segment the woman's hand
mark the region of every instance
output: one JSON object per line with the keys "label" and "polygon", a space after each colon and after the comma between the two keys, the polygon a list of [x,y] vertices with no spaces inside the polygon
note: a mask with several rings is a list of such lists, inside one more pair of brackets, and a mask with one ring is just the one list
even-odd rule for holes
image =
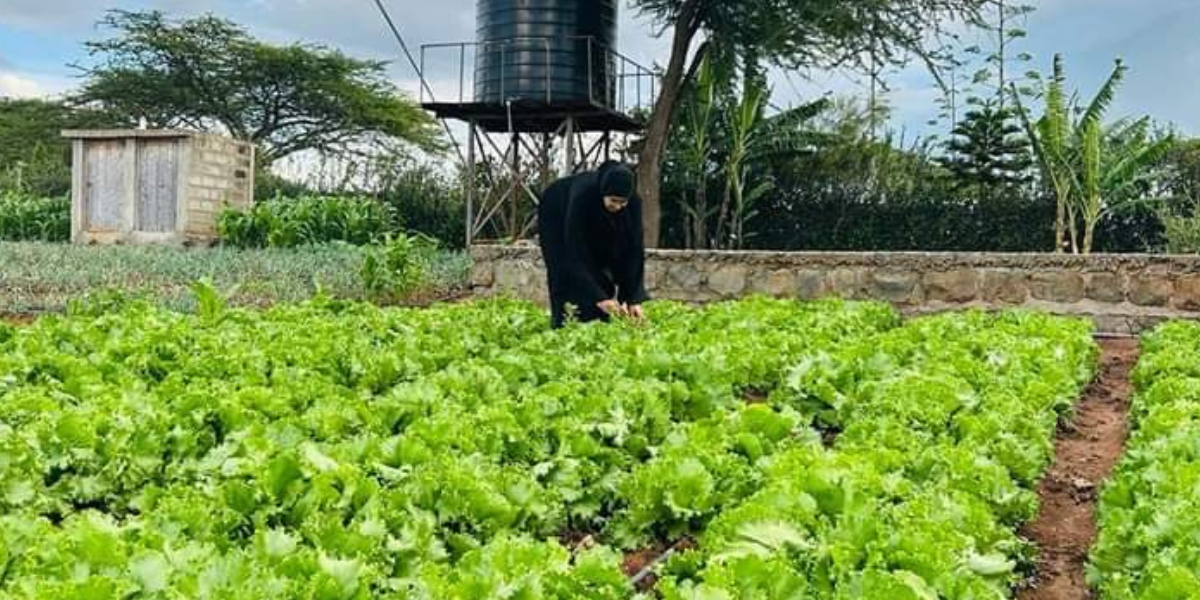
{"label": "woman's hand", "polygon": [[629,316],[634,319],[638,321],[645,321],[645,314],[642,305],[633,305],[627,307],[626,311]]}
{"label": "woman's hand", "polygon": [[626,308],[615,300],[609,299],[598,303],[597,307],[606,314],[610,316],[624,316],[626,313]]}

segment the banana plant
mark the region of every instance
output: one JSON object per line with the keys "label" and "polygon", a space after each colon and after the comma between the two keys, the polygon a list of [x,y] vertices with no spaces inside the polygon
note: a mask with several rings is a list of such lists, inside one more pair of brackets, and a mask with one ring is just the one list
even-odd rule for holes
{"label": "banana plant", "polygon": [[1083,125],[1082,138],[1081,183],[1080,210],[1084,228],[1082,252],[1089,255],[1092,251],[1095,230],[1100,221],[1109,214],[1139,202],[1149,185],[1148,176],[1175,144],[1172,137],[1152,139],[1150,118],[1144,117],[1136,120],[1122,120],[1107,128],[1102,128],[1098,120],[1086,120]]}
{"label": "banana plant", "polygon": [[1111,74],[1086,107],[1080,107],[1076,96],[1066,96],[1062,56],[1055,55],[1052,74],[1043,93],[1045,107],[1043,116],[1034,122],[1015,92],[1019,114],[1029,137],[1043,178],[1054,195],[1056,203],[1055,239],[1057,253],[1069,248],[1074,253],[1091,253],[1096,227],[1105,216],[1137,200],[1132,193],[1144,180],[1145,174],[1164,156],[1173,142],[1169,139],[1151,140],[1149,119],[1125,120],[1106,128],[1102,122],[1128,69],[1118,58]]}
{"label": "banana plant", "polygon": [[733,107],[730,121],[727,158],[725,167],[727,200],[722,207],[722,224],[728,224],[729,244],[732,249],[742,248],[744,241],[744,224],[753,214],[752,205],[764,192],[756,190],[749,195],[746,189],[748,177],[747,158],[760,130],[768,95],[765,85],[750,82],[741,101]]}
{"label": "banana plant", "polygon": [[748,79],[742,99],[731,107],[728,123],[724,171],[726,182],[726,191],[720,212],[718,228],[718,239],[724,239],[730,249],[741,249],[750,236],[746,232],[746,224],[758,214],[755,206],[773,187],[772,182],[766,178],[750,186],[751,174],[755,167],[773,159],[790,157],[812,151],[814,135],[805,124],[827,107],[828,102],[824,99],[794,107],[769,116],[766,115],[770,91],[764,83]]}
{"label": "banana plant", "polygon": [[1064,252],[1067,229],[1074,222],[1072,197],[1075,178],[1074,173],[1074,150],[1071,130],[1073,126],[1070,114],[1069,100],[1065,92],[1065,77],[1062,56],[1056,54],[1054,58],[1052,77],[1047,81],[1044,96],[1045,107],[1043,116],[1035,122],[1031,118],[1014,89],[1013,94],[1022,123],[1031,142],[1038,165],[1055,198],[1056,206],[1055,237],[1055,252]]}
{"label": "banana plant", "polygon": [[708,223],[716,211],[716,207],[709,208],[707,183],[712,160],[713,138],[717,108],[717,74],[710,55],[706,52],[699,64],[694,81],[694,95],[685,106],[684,117],[688,129],[684,140],[682,157],[688,182],[693,188],[692,203],[684,203],[683,208],[688,220],[686,231],[688,248],[707,249],[709,242]]}

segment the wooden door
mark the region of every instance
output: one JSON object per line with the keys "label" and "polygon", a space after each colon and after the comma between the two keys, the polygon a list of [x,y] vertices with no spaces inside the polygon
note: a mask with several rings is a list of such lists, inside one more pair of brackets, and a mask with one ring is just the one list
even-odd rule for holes
{"label": "wooden door", "polygon": [[140,139],[137,144],[137,160],[136,213],[135,232],[175,232],[178,215],[179,181],[179,150],[180,144],[178,139]]}
{"label": "wooden door", "polygon": [[124,223],[125,209],[127,203],[126,160],[127,147],[124,140],[89,140],[84,143],[84,206],[85,230],[96,232],[116,232],[121,230]]}

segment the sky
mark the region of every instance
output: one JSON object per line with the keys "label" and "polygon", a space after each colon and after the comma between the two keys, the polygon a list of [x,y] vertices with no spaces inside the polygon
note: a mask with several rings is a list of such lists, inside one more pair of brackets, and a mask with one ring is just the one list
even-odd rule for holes
{"label": "sky", "polygon": [[[211,12],[245,25],[254,34],[270,41],[315,43],[335,47],[353,56],[393,60],[388,74],[402,90],[417,96],[417,75],[404,59],[371,0],[0,0],[0,96],[39,97],[58,95],[78,84],[78,71],[68,65],[88,60],[82,42],[108,35],[94,25],[107,8],[154,8],[179,17]],[[1200,135],[1200,35],[1200,0],[1027,0],[1037,8],[1023,24],[1030,34],[1014,48],[1035,57],[1027,67],[1047,72],[1054,52],[1064,54],[1070,86],[1089,96],[1107,76],[1116,57],[1122,57],[1131,68],[1113,111],[1120,115],[1146,114],[1191,135]],[[416,50],[424,43],[470,41],[474,35],[474,0],[384,0],[407,42]],[[893,129],[921,135],[939,132],[926,122],[935,115],[939,92],[924,67],[912,66],[888,75]],[[771,75],[774,105],[783,107],[827,94],[866,94],[859,76],[848,73],[774,71]],[[645,18],[622,6],[619,50],[642,64],[665,63],[667,45]],[[436,96],[456,96],[457,58],[442,60],[432,54],[427,73]]]}

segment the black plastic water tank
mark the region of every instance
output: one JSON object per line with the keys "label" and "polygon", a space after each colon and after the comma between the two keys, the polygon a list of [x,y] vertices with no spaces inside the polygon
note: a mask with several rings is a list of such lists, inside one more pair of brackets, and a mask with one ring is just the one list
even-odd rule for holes
{"label": "black plastic water tank", "polygon": [[477,47],[475,70],[475,101],[487,103],[503,103],[510,100],[538,103],[569,104],[585,102],[611,107],[615,92],[614,52],[617,30],[617,0],[477,0]]}

